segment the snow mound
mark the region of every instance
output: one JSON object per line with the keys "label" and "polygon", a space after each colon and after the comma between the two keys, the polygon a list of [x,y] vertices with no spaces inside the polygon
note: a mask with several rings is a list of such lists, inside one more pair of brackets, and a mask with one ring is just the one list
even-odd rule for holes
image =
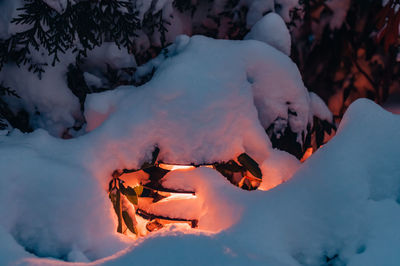
{"label": "snow mound", "polygon": [[289,56],[291,52],[291,39],[289,30],[281,17],[275,13],[270,13],[266,15],[254,25],[249,33],[245,37],[246,40],[250,39],[264,42],[274,47]]}
{"label": "snow mound", "polygon": [[[264,129],[279,116],[287,116],[290,107],[298,114],[288,120],[299,134],[305,131],[310,117],[309,95],[303,85],[297,68],[287,56],[267,44],[256,41],[219,41],[199,36],[191,38],[181,36],[171,51],[159,62],[157,70],[152,80],[141,87],[128,86],[89,97],[86,105],[89,134],[67,141],[53,138],[42,130],[26,135],[15,132],[10,136],[2,136],[0,140],[0,150],[5,156],[0,159],[0,170],[5,174],[0,183],[1,214],[5,217],[0,224],[25,250],[35,255],[73,261],[95,260],[113,253],[126,246],[125,240],[115,233],[115,220],[111,204],[107,198],[107,185],[114,169],[137,168],[150,159],[156,145],[161,149],[159,160],[176,163],[209,163],[232,160],[245,151],[260,163],[275,153]],[[215,233],[228,228],[238,220],[239,210],[229,202],[230,197],[242,192],[232,185],[215,170],[199,169],[189,172],[170,174],[165,185],[179,179],[193,182],[200,199],[194,203],[199,207],[198,217],[200,229]],[[289,166],[284,162],[295,160],[291,155],[280,157],[279,164]],[[276,171],[266,179],[288,178]],[[219,193],[205,188],[218,188]],[[228,192],[222,193],[226,184]],[[223,215],[216,221],[216,215]],[[13,169],[9,165],[19,165]],[[284,171],[290,174],[295,171]]]}
{"label": "snow mound", "polygon": [[[106,265],[185,263],[196,265],[214,264],[245,265],[251,264],[282,265],[322,265],[326,264],[365,265],[397,265],[400,261],[398,251],[400,230],[398,226],[400,194],[400,117],[385,111],[369,100],[357,100],[347,111],[335,137],[299,167],[299,163],[289,154],[273,149],[264,129],[278,118],[287,120],[293,130],[300,135],[305,131],[313,115],[323,118],[331,118],[317,97],[305,90],[296,67],[287,56],[271,46],[259,41],[218,41],[198,36],[190,39],[180,38],[181,45],[158,63],[153,79],[141,87],[129,86],[89,97],[86,107],[91,132],[72,140],[58,140],[41,129],[26,135],[14,131],[10,136],[0,136],[0,214],[2,218],[0,222],[0,263],[29,265],[54,265],[62,262],[36,256]],[[107,184],[114,169],[136,168],[150,159],[155,145],[161,149],[159,159],[171,163],[202,163],[230,160],[245,151],[258,161],[264,174],[262,188],[269,189],[281,182],[285,183],[268,191],[246,191],[233,186],[217,171],[203,167],[171,172],[164,177],[163,185],[168,188],[188,189],[196,191],[196,199],[184,205],[165,203],[158,211],[172,213],[177,216],[193,211],[199,221],[199,230],[171,226],[141,240],[129,239],[116,233],[116,218],[107,195]]]}
{"label": "snow mound", "polygon": [[313,115],[317,117],[322,120],[329,121],[333,121],[333,116],[330,110],[329,109],[320,97],[316,94],[312,92],[310,92],[310,95],[311,107]]}
{"label": "snow mound", "polygon": [[[60,259],[66,259],[75,248],[85,252],[86,256],[91,260],[103,257],[105,252],[112,254],[126,245],[108,229],[114,227],[114,221],[109,208],[109,202],[103,189],[95,178],[83,167],[75,163],[73,152],[63,142],[52,137],[42,130],[38,130],[31,134],[25,135],[16,132],[11,136],[0,137],[0,149],[2,156],[0,162],[0,170],[5,174],[0,180],[1,193],[0,198],[0,214],[2,218],[0,227],[10,233],[17,242],[28,251],[40,256],[50,256]],[[105,241],[110,243],[109,251],[98,245],[99,241]],[[60,154],[64,152],[69,154]]]}
{"label": "snow mound", "polygon": [[286,55],[266,44],[258,41],[236,41],[216,40],[198,36],[183,40],[181,36],[178,43],[169,50],[166,57],[156,59],[157,69],[152,79],[141,87],[122,87],[113,91],[89,96],[85,105],[85,115],[90,132],[86,137],[93,143],[107,142],[103,145],[93,144],[93,153],[102,158],[102,170],[110,162],[109,171],[118,164],[126,168],[139,168],[144,161],[148,161],[155,146],[160,148],[159,160],[170,163],[183,164],[196,164],[211,163],[231,160],[245,151],[261,164],[273,151],[265,130],[278,119],[284,121],[285,125],[279,124],[279,131],[289,126],[297,134],[300,144],[303,136],[307,134],[307,126],[312,124],[312,112],[309,94],[303,84],[297,67]]}
{"label": "snow mound", "polygon": [[246,17],[248,27],[251,27],[259,21],[263,16],[269,12],[274,12],[280,15],[287,24],[291,20],[290,15],[290,11],[299,6],[299,2],[296,0],[243,0],[239,3],[244,3],[248,10],[247,19]]}
{"label": "snow mound", "polygon": [[[229,185],[218,173],[211,169],[202,168],[178,171],[168,176],[165,185],[173,187],[201,189],[206,196],[205,209],[213,207],[215,211],[208,219],[213,218],[215,223],[230,221],[224,231],[211,235],[207,232],[182,230],[160,231],[142,241],[134,241],[131,247],[124,251],[94,262],[93,265],[126,265],[134,263],[167,264],[185,264],[189,261],[191,265],[215,264],[220,265],[327,265],[398,265],[400,258],[398,252],[400,230],[397,222],[400,217],[400,165],[398,161],[400,154],[400,143],[398,139],[400,132],[400,117],[385,111],[371,101],[363,99],[354,103],[347,112],[336,136],[327,144],[313,155],[296,173],[290,181],[268,192],[260,191],[248,192]],[[8,243],[6,251],[15,248],[15,262],[27,265],[54,265],[54,260],[43,259],[21,256],[15,244],[6,234],[0,235],[2,243]],[[11,150],[18,151],[14,142],[19,142],[22,147],[21,137],[14,136],[9,144]],[[39,185],[27,184],[35,192]],[[109,243],[100,241],[99,246],[109,247]],[[63,169],[66,167],[56,164],[52,167]],[[90,201],[94,195],[89,193],[86,200]],[[67,216],[71,210],[67,208],[63,213]],[[75,186],[75,189],[84,189],[84,185]],[[108,220],[111,212],[101,218]],[[36,205],[32,199],[27,206]],[[8,176],[17,170],[8,170]],[[43,136],[43,142],[50,141]],[[11,206],[17,201],[9,201]],[[25,199],[24,192],[20,198]],[[10,191],[7,198],[13,195]],[[85,214],[85,219],[91,219]],[[25,143],[30,141],[24,138]]]}

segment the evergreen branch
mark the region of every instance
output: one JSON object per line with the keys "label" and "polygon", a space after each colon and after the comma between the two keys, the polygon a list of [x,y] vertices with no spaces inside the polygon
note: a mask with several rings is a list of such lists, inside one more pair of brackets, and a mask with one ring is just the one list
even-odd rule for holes
{"label": "evergreen branch", "polygon": [[17,9],[22,13],[11,21],[17,25],[25,25],[29,27],[25,30],[14,34],[7,40],[0,41],[0,69],[6,62],[14,62],[18,65],[23,65],[30,64],[29,70],[40,74],[44,71],[42,66],[46,66],[49,62],[42,63],[38,63],[32,58],[33,50],[38,51],[42,48],[46,50],[51,59],[52,67],[60,60],[60,55],[72,50],[72,52],[77,53],[78,59],[86,56],[87,51],[99,46],[106,41],[113,41],[120,47],[121,45],[128,48],[128,51],[134,51],[134,44],[135,32],[139,27],[139,23],[137,17],[137,13],[133,12],[133,7],[131,2],[127,2],[115,0],[109,0],[91,1],[89,0],[81,1],[73,5],[69,1],[64,13],[60,14],[51,8],[41,0],[26,0],[24,7]]}

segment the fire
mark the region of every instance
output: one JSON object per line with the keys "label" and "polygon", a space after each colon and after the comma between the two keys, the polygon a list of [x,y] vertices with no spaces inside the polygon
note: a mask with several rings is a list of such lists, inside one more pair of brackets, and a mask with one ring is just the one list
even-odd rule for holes
{"label": "fire", "polygon": [[300,161],[303,162],[307,160],[313,153],[314,151],[312,147],[311,147],[307,149]]}
{"label": "fire", "polygon": [[[311,147],[307,149],[300,161],[303,163],[304,162],[314,153],[315,153],[317,149],[315,149]],[[321,145],[318,149],[323,147],[325,145]]]}
{"label": "fire", "polygon": [[[113,178],[109,184],[109,196],[113,204],[116,215],[118,219],[118,232],[135,237],[144,236],[151,232],[159,230],[165,227],[168,228],[171,224],[182,225],[188,225],[192,228],[198,228],[199,220],[204,210],[202,210],[205,199],[196,194],[196,190],[189,185],[190,189],[181,189],[186,187],[180,183],[169,184],[163,181],[172,179],[163,179],[167,174],[174,171],[180,171],[168,178],[176,177],[182,174],[187,175],[191,173],[182,170],[192,170],[199,167],[203,167],[212,168],[224,176],[233,184],[247,190],[255,190],[262,182],[262,172],[257,163],[251,157],[244,153],[237,157],[237,161],[231,160],[227,162],[199,165],[183,165],[166,163],[157,161],[157,155],[159,151],[156,149],[151,162],[146,163],[139,169],[128,169],[116,170],[112,175]],[[180,184],[177,186],[173,184]]]}
{"label": "fire", "polygon": [[197,198],[195,194],[187,193],[170,193],[170,196],[167,197],[159,201],[160,202],[162,202],[174,200],[186,200],[195,199]]}
{"label": "fire", "polygon": [[158,167],[162,168],[162,169],[171,171],[185,169],[193,169],[196,167],[192,165],[177,165],[161,163],[157,165],[159,166]]}
{"label": "fire", "polygon": [[[194,191],[188,191],[171,189],[163,186],[162,178],[170,171],[195,169],[197,166],[189,165],[179,165],[163,163],[153,163],[150,167],[148,166],[142,169],[132,170],[115,171],[109,187],[109,195],[114,207],[118,220],[118,232],[134,237],[144,236],[151,232],[156,231],[171,225],[188,225],[192,228],[198,228],[198,220],[190,215],[184,218],[175,216],[164,209],[166,206],[168,209],[175,208],[182,203],[186,206],[190,206],[197,197]],[[206,167],[213,167],[212,165]]]}
{"label": "fire", "polygon": [[[193,169],[197,167],[193,165],[177,165],[164,163],[160,163],[156,165],[165,170],[173,171],[176,170],[182,170]],[[200,165],[199,167],[215,168],[213,165]]]}

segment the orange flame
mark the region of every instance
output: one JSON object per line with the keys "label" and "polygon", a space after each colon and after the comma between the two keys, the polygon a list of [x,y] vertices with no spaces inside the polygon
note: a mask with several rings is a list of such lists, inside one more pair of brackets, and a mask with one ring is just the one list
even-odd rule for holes
{"label": "orange flame", "polygon": [[312,147],[311,147],[307,149],[300,161],[301,162],[303,163],[304,162],[312,155],[314,151]]}
{"label": "orange flame", "polygon": [[195,167],[196,166],[188,165],[174,165],[170,164],[160,163],[158,166],[163,169],[166,170],[171,170],[169,171],[184,169],[194,169]]}

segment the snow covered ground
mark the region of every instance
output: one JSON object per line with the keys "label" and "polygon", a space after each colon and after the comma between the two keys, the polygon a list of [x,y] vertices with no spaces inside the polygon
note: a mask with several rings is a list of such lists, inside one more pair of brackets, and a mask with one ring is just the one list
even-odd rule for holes
{"label": "snow covered ground", "polygon": [[224,230],[216,233],[177,228],[158,232],[140,240],[127,239],[115,233],[115,224],[111,204],[107,202],[106,194],[95,179],[81,165],[65,164],[74,156],[71,150],[65,149],[54,155],[42,150],[46,143],[56,141],[41,131],[27,136],[2,137],[0,149],[5,156],[0,160],[1,178],[1,198],[0,263],[24,265],[60,265],[64,263],[52,259],[38,258],[24,251],[22,245],[38,253],[42,249],[69,261],[83,261],[99,259],[93,263],[105,265],[149,264],[164,265],[174,264],[213,265],[229,264],[234,265],[323,265],[330,261],[334,265],[398,265],[400,261],[398,250],[400,243],[400,230],[397,222],[400,217],[400,141],[400,117],[384,110],[368,100],[358,100],[348,110],[340,126],[338,134],[304,163],[291,180],[269,191],[248,192],[233,186],[214,170],[206,168],[199,168],[192,170],[180,170],[167,177],[169,184],[203,189],[205,209],[211,208],[210,213],[216,224],[226,221]]}
{"label": "snow covered ground", "polygon": [[[332,117],[319,97],[306,91],[296,66],[284,53],[260,41],[218,41],[198,36],[191,38],[182,35],[168,50],[167,56],[160,57],[142,68],[143,73],[149,65],[157,69],[152,80],[140,87],[128,86],[88,97],[85,107],[87,126],[85,135],[69,140],[56,139],[41,129],[29,134],[14,133],[0,137],[0,265],[53,265],[76,262],[111,265],[141,264],[240,265],[399,265],[400,257],[396,248],[400,243],[400,230],[398,226],[400,194],[400,117],[384,110],[368,100],[359,100],[350,107],[342,121],[337,135],[302,165],[291,155],[273,149],[264,129],[279,117],[282,122],[277,132],[288,125],[301,137],[315,116],[328,120]],[[138,239],[116,234],[116,218],[107,194],[107,185],[115,169],[136,168],[149,159],[155,146],[160,148],[160,160],[172,163],[209,163],[229,160],[246,151],[262,166],[264,190],[286,181],[270,191],[245,191],[234,186],[215,170],[203,167],[170,172],[165,177],[164,187],[190,189],[196,191],[196,200],[184,205],[170,203],[167,211],[183,213],[195,209],[199,223],[199,230],[180,225],[172,226]]]}

